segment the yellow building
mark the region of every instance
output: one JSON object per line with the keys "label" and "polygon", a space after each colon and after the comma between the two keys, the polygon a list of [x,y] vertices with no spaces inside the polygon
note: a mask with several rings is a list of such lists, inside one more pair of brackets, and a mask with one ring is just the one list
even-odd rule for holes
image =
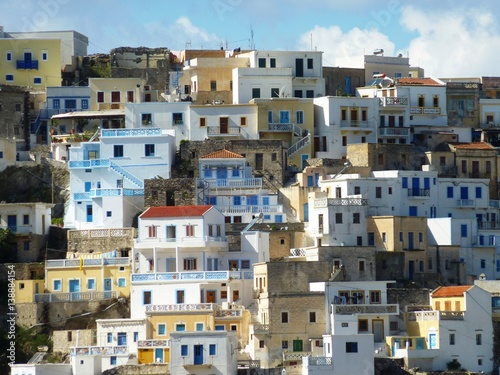
{"label": "yellow building", "polygon": [[312,139],[314,139],[314,108],[313,99],[291,98],[271,98],[267,99],[252,99],[249,103],[254,103],[258,105],[258,124],[259,138],[266,140],[281,140],[285,142],[287,148],[286,152],[288,165],[292,165],[301,170],[305,167],[305,160],[314,157],[314,151]]}
{"label": "yellow building", "polygon": [[44,89],[49,86],[61,86],[61,39],[28,39],[0,38],[0,72],[0,84],[4,84],[31,87],[34,89]]}
{"label": "yellow building", "polygon": [[130,271],[131,269],[129,257],[110,257],[115,253],[113,252],[102,254],[80,254],[79,258],[55,260],[48,260],[46,266],[46,289],[47,293],[35,296],[36,302],[47,301],[97,300],[123,297],[128,298],[130,295]]}
{"label": "yellow building", "polygon": [[420,273],[428,272],[428,239],[427,218],[414,216],[374,216],[367,218],[367,229],[369,240],[378,250],[382,250],[396,252],[404,252],[405,257],[404,274],[409,280],[414,280],[415,274]]}
{"label": "yellow building", "polygon": [[94,111],[109,110],[120,110],[124,112],[124,103],[135,103],[145,101],[151,101],[151,97],[147,98],[145,92],[144,81],[139,78],[89,78],[89,86],[91,89],[91,99],[90,110]]}
{"label": "yellow building", "polygon": [[22,303],[30,303],[34,302],[34,295],[39,293],[43,293],[44,289],[44,280],[15,280],[15,301],[16,305]]}
{"label": "yellow building", "polygon": [[[138,350],[138,360],[140,364],[154,363],[156,358],[163,358],[170,363],[170,332],[199,332],[202,336],[204,331],[230,331],[237,332],[239,347],[244,348],[248,343],[249,338],[250,312],[241,306],[225,304],[221,305],[207,303],[195,304],[146,305],[146,335],[148,339],[139,341]],[[162,351],[162,355],[158,354],[158,350]]]}

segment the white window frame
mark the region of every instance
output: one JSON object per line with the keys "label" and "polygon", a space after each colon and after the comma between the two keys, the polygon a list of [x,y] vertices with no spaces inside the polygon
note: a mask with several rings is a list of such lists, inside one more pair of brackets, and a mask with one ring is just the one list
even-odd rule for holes
{"label": "white window frame", "polygon": [[[87,278],[86,281],[86,286],[87,290],[96,290],[96,278]],[[91,281],[92,279],[94,283],[93,288],[89,288],[89,281]]]}
{"label": "white window frame", "polygon": [[[126,278],[118,278],[117,283],[118,283],[118,287],[125,287],[127,286],[126,282]],[[123,280],[123,285],[120,285],[120,281]]]}
{"label": "white window frame", "polygon": [[[167,324],[165,323],[157,323],[157,335],[160,336],[165,336],[167,333]],[[164,326],[165,330],[164,328],[164,333],[160,333],[160,326]]]}
{"label": "white window frame", "polygon": [[[52,285],[53,291],[62,291],[63,289],[63,283],[62,279],[53,279],[52,281]],[[55,282],[58,281],[60,282],[60,288],[58,289],[55,288]]]}
{"label": "white window frame", "polygon": [[[48,61],[49,57],[48,50],[41,50],[41,60],[44,61]],[[44,55],[45,53],[45,57],[44,59]]]}
{"label": "white window frame", "polygon": [[13,55],[12,50],[7,50],[6,53],[6,61],[13,61]]}

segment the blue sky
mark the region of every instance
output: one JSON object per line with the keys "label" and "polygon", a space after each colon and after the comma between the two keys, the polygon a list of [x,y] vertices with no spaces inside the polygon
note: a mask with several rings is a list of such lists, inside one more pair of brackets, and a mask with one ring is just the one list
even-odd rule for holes
{"label": "blue sky", "polygon": [[8,31],[59,30],[74,29],[89,37],[89,53],[108,53],[112,48],[126,46],[167,47],[175,51],[188,47],[193,49],[238,48],[246,49],[250,47],[252,29],[255,48],[261,50],[323,50],[324,66],[363,67],[363,54],[370,54],[374,49],[383,48],[386,56],[394,56],[400,53],[410,58],[410,65],[424,67],[427,76],[452,77],[500,76],[496,55],[500,48],[500,31],[496,19],[500,19],[500,2],[496,0],[477,0],[473,3],[469,0],[378,0],[300,0],[185,0],[181,1],[161,0],[1,0],[0,24]]}

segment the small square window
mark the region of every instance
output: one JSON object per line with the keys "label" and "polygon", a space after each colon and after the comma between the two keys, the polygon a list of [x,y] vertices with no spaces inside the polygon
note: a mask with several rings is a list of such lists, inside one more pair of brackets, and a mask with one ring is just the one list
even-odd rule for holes
{"label": "small square window", "polygon": [[8,61],[12,61],[12,53],[11,51],[7,51],[6,54],[6,60]]}
{"label": "small square window", "polygon": [[116,365],[117,363],[117,357],[115,356],[111,356],[110,359],[110,365]]}
{"label": "small square window", "polygon": [[342,328],[347,328],[349,325],[349,323],[347,322],[342,322],[341,324]]}
{"label": "small square window", "polygon": [[265,347],[264,340],[259,340],[259,348],[264,348]]}
{"label": "small square window", "polygon": [[181,355],[182,357],[186,357],[188,354],[188,345],[181,345]]}
{"label": "small square window", "polygon": [[287,323],[289,322],[288,317],[288,312],[282,312],[281,314],[282,318],[282,320],[281,318],[282,323]]}
{"label": "small square window", "polygon": [[144,113],[142,114],[141,115],[141,119],[142,125],[152,125],[152,114],[150,113]]}
{"label": "small square window", "polygon": [[42,57],[42,61],[47,61],[48,59],[48,51],[42,51],[41,56]]}
{"label": "small square window", "polygon": [[118,287],[125,287],[126,285],[126,279],[124,278],[118,278]]}
{"label": "small square window", "polygon": [[312,311],[313,312],[309,312],[309,322],[312,323],[316,323],[316,312]]}
{"label": "small square window", "polygon": [[210,344],[209,347],[209,355],[214,356],[216,355],[216,345],[214,344]]}
{"label": "small square window", "polygon": [[356,342],[346,342],[346,353],[357,353],[358,351],[358,343]]}
{"label": "small square window", "polygon": [[34,77],[34,81],[33,81],[35,85],[41,85],[42,83],[42,78],[40,77]]}
{"label": "small square window", "polygon": [[288,349],[288,342],[287,340],[283,340],[282,343],[282,349]]}
{"label": "small square window", "polygon": [[6,74],[5,79],[5,80],[10,82],[14,81],[14,75],[12,74]]}
{"label": "small square window", "polygon": [[158,324],[158,335],[165,335],[166,333],[166,325],[164,324]]}
{"label": "small square window", "polygon": [[20,283],[19,285],[19,289],[24,289],[25,285],[24,283]]}
{"label": "small square window", "polygon": [[112,217],[112,211],[106,211],[106,217]]}

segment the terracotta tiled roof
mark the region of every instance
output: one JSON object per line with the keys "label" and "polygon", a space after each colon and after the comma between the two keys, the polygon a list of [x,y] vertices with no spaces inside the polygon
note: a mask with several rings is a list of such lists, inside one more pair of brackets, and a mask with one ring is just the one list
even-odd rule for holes
{"label": "terracotta tiled roof", "polygon": [[494,149],[494,148],[491,144],[484,142],[467,142],[463,143],[450,143],[452,146],[458,149]]}
{"label": "terracotta tiled roof", "polygon": [[433,298],[440,297],[459,297],[463,296],[464,292],[465,292],[471,288],[472,288],[472,285],[468,285],[464,286],[444,286],[440,287],[434,291],[431,294]]}
{"label": "terracotta tiled roof", "polygon": [[416,85],[423,86],[421,85],[428,86],[443,86],[443,84],[431,78],[418,78],[408,77],[405,77],[397,79],[397,85]]}
{"label": "terracotta tiled roof", "polygon": [[222,150],[216,151],[207,155],[201,157],[202,159],[215,158],[221,158],[219,159],[228,158],[245,158],[241,155],[225,149]]}
{"label": "terracotta tiled roof", "polygon": [[140,216],[140,218],[155,218],[178,217],[199,217],[213,207],[210,205],[199,205],[197,206],[162,206],[150,207],[144,212]]}

